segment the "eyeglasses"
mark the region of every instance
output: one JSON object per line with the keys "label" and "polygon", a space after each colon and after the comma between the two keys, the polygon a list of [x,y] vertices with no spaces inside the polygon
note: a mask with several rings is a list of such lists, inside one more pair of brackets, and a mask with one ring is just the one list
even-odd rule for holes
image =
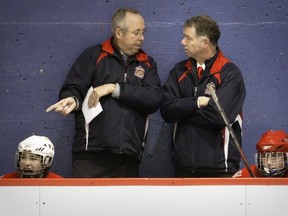
{"label": "eyeglasses", "polygon": [[144,30],[143,30],[127,31],[129,30],[125,29],[119,28],[123,31],[128,32],[134,35],[134,37],[137,37],[144,36],[144,35],[146,32],[145,28]]}

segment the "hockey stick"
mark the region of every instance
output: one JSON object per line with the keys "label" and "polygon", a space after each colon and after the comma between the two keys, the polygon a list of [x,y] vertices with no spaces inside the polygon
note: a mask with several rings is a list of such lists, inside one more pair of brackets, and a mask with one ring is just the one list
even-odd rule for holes
{"label": "hockey stick", "polygon": [[221,105],[220,104],[217,96],[214,89],[214,85],[213,83],[209,83],[207,86],[208,90],[209,90],[214,101],[217,106],[218,109],[231,135],[238,150],[245,165],[250,175],[250,176],[254,178],[255,176],[251,169],[246,157],[244,153],[236,136],[235,135],[234,131],[230,124],[226,115]]}

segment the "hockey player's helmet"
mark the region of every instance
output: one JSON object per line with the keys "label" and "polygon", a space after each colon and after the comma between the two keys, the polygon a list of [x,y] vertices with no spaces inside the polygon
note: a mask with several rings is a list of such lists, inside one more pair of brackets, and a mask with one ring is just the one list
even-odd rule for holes
{"label": "hockey player's helmet", "polygon": [[54,146],[48,138],[44,136],[39,136],[33,135],[24,140],[19,144],[18,149],[15,156],[15,165],[19,174],[23,178],[40,178],[45,177],[47,173],[51,166],[54,156]]}
{"label": "hockey player's helmet", "polygon": [[260,175],[264,177],[281,177],[287,174],[288,168],[288,135],[282,130],[274,130],[276,131],[269,130],[264,133],[261,138],[258,142],[256,146],[257,152],[255,155],[255,162],[256,168]]}

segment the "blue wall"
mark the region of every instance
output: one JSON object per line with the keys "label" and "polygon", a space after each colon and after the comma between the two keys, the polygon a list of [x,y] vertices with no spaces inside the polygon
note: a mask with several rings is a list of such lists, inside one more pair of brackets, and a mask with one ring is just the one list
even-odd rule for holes
{"label": "blue wall", "polygon": [[[244,117],[243,148],[250,163],[253,163],[253,157],[255,150],[255,145],[263,133],[269,129],[282,129],[288,131],[288,119],[287,110],[288,98],[286,89],[288,80],[287,72],[288,68],[288,0],[241,0],[237,1],[223,0],[214,1],[204,0],[156,0],[152,1],[142,0],[23,0],[1,0],[0,5],[0,72],[2,81],[0,87],[0,153],[0,175],[14,170],[14,155],[19,142],[30,135],[35,134],[48,136],[54,144],[57,152],[52,170],[66,177],[71,177],[71,145],[74,133],[74,123],[73,116],[64,117],[55,113],[45,113],[46,108],[57,101],[59,90],[70,67],[77,56],[87,47],[101,42],[110,36],[110,26],[112,13],[119,7],[128,6],[139,9],[145,19],[148,32],[145,36],[144,49],[158,61],[158,70],[163,84],[166,79],[170,70],[175,63],[186,58],[181,46],[183,22],[191,16],[205,14],[212,16],[219,24],[222,33],[219,44],[225,55],[237,64],[243,73],[247,89],[247,95],[244,107]],[[141,169],[141,177],[171,177],[170,145],[171,141],[171,125],[164,123],[158,111],[151,116],[149,133]]]}

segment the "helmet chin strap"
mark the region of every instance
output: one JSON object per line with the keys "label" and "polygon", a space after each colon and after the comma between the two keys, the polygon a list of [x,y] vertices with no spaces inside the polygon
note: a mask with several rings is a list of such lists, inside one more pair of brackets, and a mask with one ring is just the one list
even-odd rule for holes
{"label": "helmet chin strap", "polygon": [[46,176],[44,175],[48,172],[44,172],[46,171],[42,169],[42,170],[37,171],[37,172],[30,169],[18,169],[19,174],[21,178],[42,178]]}
{"label": "helmet chin strap", "polygon": [[285,174],[285,172],[277,172],[280,170],[274,169],[263,169],[266,171],[264,172],[268,174],[264,176],[268,177],[283,177]]}
{"label": "helmet chin strap", "polygon": [[272,170],[267,170],[268,176],[268,177],[272,177],[276,175],[277,171],[276,169],[270,169]]}
{"label": "helmet chin strap", "polygon": [[43,178],[44,177],[44,173],[39,173],[41,174],[33,174],[35,175],[31,174],[20,174],[20,177],[23,178]]}

